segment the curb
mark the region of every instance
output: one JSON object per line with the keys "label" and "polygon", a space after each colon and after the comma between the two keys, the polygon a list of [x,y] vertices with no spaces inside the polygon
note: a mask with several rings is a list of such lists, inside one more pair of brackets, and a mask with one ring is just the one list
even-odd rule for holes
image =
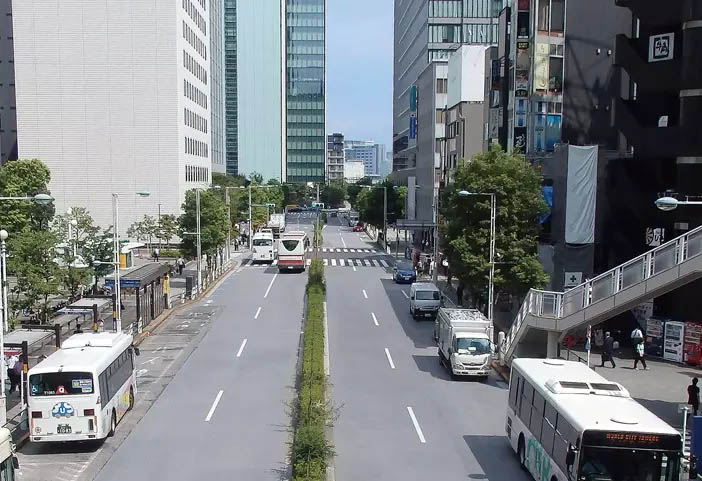
{"label": "curb", "polygon": [[493,361],[492,360],[491,365],[493,369],[503,381],[509,384],[510,380],[509,370],[508,372],[503,366],[500,366],[498,361]]}
{"label": "curb", "polygon": [[151,332],[155,330],[176,312],[178,312],[183,309],[202,299],[210,292],[218,288],[221,284],[239,265],[238,261],[234,261],[232,265],[219,279],[200,294],[197,298],[189,300],[172,308],[159,319],[153,321],[139,334],[137,339],[133,343],[133,345],[138,347],[148,336],[149,338]]}

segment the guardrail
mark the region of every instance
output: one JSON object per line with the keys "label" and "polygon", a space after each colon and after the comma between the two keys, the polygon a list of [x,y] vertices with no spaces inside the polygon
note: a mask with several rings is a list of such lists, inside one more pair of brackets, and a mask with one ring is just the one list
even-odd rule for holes
{"label": "guardrail", "polygon": [[11,433],[13,443],[20,446],[29,436],[29,427],[27,409],[23,407],[18,414],[7,420],[3,427],[9,429]]}
{"label": "guardrail", "polygon": [[687,260],[702,254],[702,225],[672,240],[597,276],[565,292],[556,292],[531,289],[522,304],[510,330],[506,336],[501,350],[504,358],[517,337],[524,320],[530,314],[541,318],[561,319],[588,307],[593,304],[646,280],[655,275],[674,267]]}

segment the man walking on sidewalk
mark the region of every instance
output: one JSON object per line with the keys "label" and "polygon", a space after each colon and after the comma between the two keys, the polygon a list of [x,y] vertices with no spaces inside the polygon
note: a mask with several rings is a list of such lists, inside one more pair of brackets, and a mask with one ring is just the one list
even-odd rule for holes
{"label": "man walking on sidewalk", "polygon": [[610,332],[606,332],[606,336],[604,340],[602,355],[601,366],[599,367],[604,367],[606,361],[610,361],[612,365],[612,368],[617,368],[613,358],[614,346],[614,339],[611,337]]}
{"label": "man walking on sidewalk", "polygon": [[461,282],[460,281],[456,289],[457,301],[457,306],[462,308],[463,304],[463,286]]}

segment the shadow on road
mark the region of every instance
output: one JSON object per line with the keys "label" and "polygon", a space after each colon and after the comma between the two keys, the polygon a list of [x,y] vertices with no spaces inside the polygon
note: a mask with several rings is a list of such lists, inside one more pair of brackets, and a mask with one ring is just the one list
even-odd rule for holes
{"label": "shadow on road", "polygon": [[52,454],[77,454],[92,453],[100,449],[104,445],[105,439],[93,441],[82,441],[66,443],[33,443],[29,442],[24,444],[19,450],[25,456]]}
{"label": "shadow on road", "polygon": [[467,479],[485,479],[494,480],[527,481],[531,479],[529,475],[521,469],[515,454],[510,446],[506,436],[484,435],[464,435],[463,438],[479,465],[483,472],[481,473],[468,473]]}
{"label": "shadow on road", "polygon": [[438,354],[433,355],[414,355],[412,356],[419,370],[423,372],[431,374],[434,377],[443,380],[451,382],[451,377],[446,368],[441,365],[440,366]]}
{"label": "shadow on road", "polygon": [[[409,301],[400,291],[400,289],[392,279],[381,279],[381,282],[397,318],[405,333],[414,343],[415,348],[420,348],[435,347],[436,344],[433,338],[434,320],[427,320],[415,321],[409,313]],[[409,289],[408,285],[401,287],[407,292]]]}

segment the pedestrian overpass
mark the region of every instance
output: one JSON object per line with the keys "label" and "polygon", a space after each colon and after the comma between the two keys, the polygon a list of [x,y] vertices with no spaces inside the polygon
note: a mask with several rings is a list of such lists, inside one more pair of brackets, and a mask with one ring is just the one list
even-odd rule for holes
{"label": "pedestrian overpass", "polygon": [[553,292],[531,289],[527,295],[515,319],[500,348],[500,358],[503,363],[510,364],[513,357],[557,357],[558,341],[572,330],[589,325],[595,325],[626,311],[648,300],[665,294],[683,285],[702,277],[702,225],[650,251],[608,271],[565,292]]}

